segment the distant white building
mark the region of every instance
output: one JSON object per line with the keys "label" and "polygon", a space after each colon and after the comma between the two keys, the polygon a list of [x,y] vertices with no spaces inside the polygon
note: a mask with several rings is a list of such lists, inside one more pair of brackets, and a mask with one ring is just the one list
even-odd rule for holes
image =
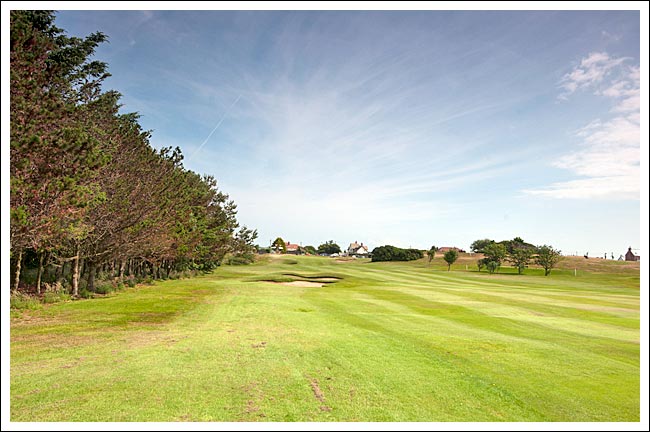
{"label": "distant white building", "polygon": [[354,241],[356,242],[350,244],[347,250],[347,255],[349,256],[362,257],[367,257],[369,253],[367,246],[364,246],[363,243],[357,243],[357,241]]}

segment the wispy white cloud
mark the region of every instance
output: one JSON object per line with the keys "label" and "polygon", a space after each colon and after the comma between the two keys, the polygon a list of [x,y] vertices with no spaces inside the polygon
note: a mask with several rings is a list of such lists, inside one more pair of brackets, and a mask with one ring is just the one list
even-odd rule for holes
{"label": "wispy white cloud", "polygon": [[579,149],[561,157],[552,165],[570,171],[581,178],[574,180],[554,183],[545,188],[534,190],[524,190],[527,194],[558,198],[567,198],[590,199],[594,198],[617,199],[639,199],[640,185],[640,95],[639,68],[623,65],[625,58],[612,58],[606,53],[593,53],[581,61],[580,65],[562,79],[562,86],[566,92],[560,96],[564,97],[580,88],[590,88],[594,90],[594,94],[610,98],[614,105],[611,110],[616,116],[604,121],[597,119],[575,132],[575,136],[580,140]]}
{"label": "wispy white cloud", "polygon": [[602,32],[601,30],[601,35],[604,40],[617,42],[617,41],[621,40],[622,36],[619,34],[614,34],[609,32],[605,30],[603,30]]}
{"label": "wispy white cloud", "polygon": [[[320,51],[321,62],[296,71],[292,65],[296,58],[305,58],[294,38],[280,38],[270,52],[278,52],[277,65],[262,76],[249,75],[230,90],[230,94],[242,94],[241,102],[228,118],[250,119],[261,132],[257,140],[240,136],[236,141],[250,145],[246,166],[237,166],[237,182],[228,183],[229,176],[222,173],[223,186],[240,205],[241,220],[255,219],[261,233],[274,232],[284,226],[308,240],[316,229],[325,233],[329,225],[341,236],[363,235],[368,243],[383,241],[404,245],[395,233],[407,226],[427,226],[462,209],[449,202],[449,196],[461,196],[495,178],[511,174],[533,149],[520,146],[490,153],[485,149],[494,148],[492,141],[503,131],[496,125],[484,125],[484,118],[518,103],[528,95],[521,93],[505,97],[509,76],[504,74],[503,88],[486,90],[480,83],[479,69],[472,72],[477,75],[476,86],[467,84],[448,95],[440,93],[439,75],[426,70],[419,59],[422,53],[403,41],[388,41],[382,46],[368,44],[366,50],[344,57],[329,49]],[[223,153],[213,152],[208,143],[200,152],[202,160],[230,165]],[[303,39],[318,46],[318,34],[307,34]],[[465,51],[449,55],[467,56]],[[321,41],[320,45],[325,48],[330,41]],[[250,183],[242,182],[241,177],[250,178]],[[227,121],[218,132],[225,132]],[[263,222],[256,215],[264,214]]]}
{"label": "wispy white cloud", "polygon": [[560,87],[564,90],[558,97],[561,99],[567,99],[569,95],[580,89],[592,88],[598,85],[616,68],[624,62],[630,59],[624,57],[618,58],[611,58],[606,52],[595,52],[582,59],[579,65],[575,66],[572,71],[564,75],[560,83]]}
{"label": "wispy white cloud", "polygon": [[543,196],[548,198],[565,199],[639,199],[639,179],[638,172],[636,177],[630,176],[604,176],[593,178],[575,180],[555,183],[546,189],[524,191],[532,195]]}
{"label": "wispy white cloud", "polygon": [[625,117],[617,117],[604,123],[593,122],[575,134],[582,139],[581,149],[561,157],[552,165],[569,170],[584,178],[565,182],[555,183],[545,189],[525,191],[530,194],[556,198],[574,198],[639,199],[640,175],[639,124],[637,116],[632,115]]}
{"label": "wispy white cloud", "polygon": [[[62,11],[63,26],[81,36],[100,28],[112,37],[101,58],[111,64],[110,86],[124,92],[125,109],[141,112],[143,128],[154,130],[152,144],[183,148],[186,168],[213,175],[239,206],[238,221],[259,230],[261,244],[279,235],[293,242],[351,241],[402,246],[458,245],[467,247],[475,238],[536,238],[564,249],[597,241],[591,233],[600,231],[613,245],[639,237],[632,223],[613,229],[606,218],[588,218],[590,212],[617,212],[628,220],[638,216],[638,202],[556,202],[552,207],[516,193],[527,187],[532,194],[565,198],[638,197],[634,138],[639,121],[638,69],[628,67],[639,62],[621,58],[638,49],[638,15],[633,12],[583,13],[415,11],[230,11],[83,12]],[[559,92],[567,100],[559,104],[555,97]],[[600,107],[598,115],[582,117]],[[604,48],[593,49],[594,41]]]}

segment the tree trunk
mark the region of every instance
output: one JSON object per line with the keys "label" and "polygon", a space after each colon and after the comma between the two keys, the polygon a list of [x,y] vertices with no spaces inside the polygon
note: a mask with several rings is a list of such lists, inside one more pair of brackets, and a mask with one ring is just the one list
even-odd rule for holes
{"label": "tree trunk", "polygon": [[65,261],[62,265],[58,266],[55,265],[55,279],[56,281],[60,281],[63,275],[65,274],[64,271]]}
{"label": "tree trunk", "polygon": [[41,294],[41,284],[44,266],[44,264],[45,252],[41,252],[40,254],[39,252],[39,264],[37,278],[37,282],[36,286],[37,290],[37,294]]}
{"label": "tree trunk", "polygon": [[126,262],[123,258],[120,263],[119,272],[119,280],[122,282],[124,278],[124,275]]}
{"label": "tree trunk", "polygon": [[95,283],[96,265],[94,261],[88,261],[86,266],[88,275],[87,280],[87,290],[90,292],[95,292]]}
{"label": "tree trunk", "polygon": [[76,251],[76,255],[73,260],[72,281],[72,295],[77,298],[79,294],[79,279],[80,261],[79,256],[80,252],[78,247]]}
{"label": "tree trunk", "polygon": [[14,292],[18,290],[19,283],[21,270],[21,266],[23,254],[23,250],[20,250],[17,257],[16,264],[16,269],[14,283],[14,288],[13,286]]}

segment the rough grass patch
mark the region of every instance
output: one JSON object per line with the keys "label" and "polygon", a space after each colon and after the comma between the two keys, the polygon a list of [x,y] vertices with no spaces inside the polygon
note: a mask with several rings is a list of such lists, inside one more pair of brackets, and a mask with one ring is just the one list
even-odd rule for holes
{"label": "rough grass patch", "polygon": [[48,304],[71,300],[71,296],[69,294],[65,293],[61,293],[46,291],[43,295],[42,302]]}
{"label": "rough grass patch", "polygon": [[95,292],[99,294],[108,294],[114,291],[115,291],[116,287],[110,282],[101,282],[95,285]]}
{"label": "rough grass patch", "polygon": [[30,295],[19,292],[12,292],[10,295],[10,308],[20,310],[33,310],[42,309],[42,305],[38,298]]}

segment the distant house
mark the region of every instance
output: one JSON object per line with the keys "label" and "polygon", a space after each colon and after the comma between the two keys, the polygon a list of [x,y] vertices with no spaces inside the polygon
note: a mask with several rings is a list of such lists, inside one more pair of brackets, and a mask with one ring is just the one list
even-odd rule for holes
{"label": "distant house", "polygon": [[627,252],[625,255],[625,261],[640,261],[640,256],[634,254],[632,251],[631,247],[629,247]]}
{"label": "distant house", "polygon": [[285,245],[286,245],[286,254],[300,255],[304,254],[304,253],[300,245],[296,244],[292,244],[288,240]]}
{"label": "distant house", "polygon": [[465,253],[465,250],[455,247],[439,247],[437,252],[443,254],[451,250],[454,250],[458,252],[459,253]]}
{"label": "distant house", "polygon": [[366,257],[370,254],[369,253],[367,246],[364,246],[363,243],[357,243],[357,241],[354,241],[356,242],[350,244],[347,250],[347,255],[349,256],[362,257]]}

